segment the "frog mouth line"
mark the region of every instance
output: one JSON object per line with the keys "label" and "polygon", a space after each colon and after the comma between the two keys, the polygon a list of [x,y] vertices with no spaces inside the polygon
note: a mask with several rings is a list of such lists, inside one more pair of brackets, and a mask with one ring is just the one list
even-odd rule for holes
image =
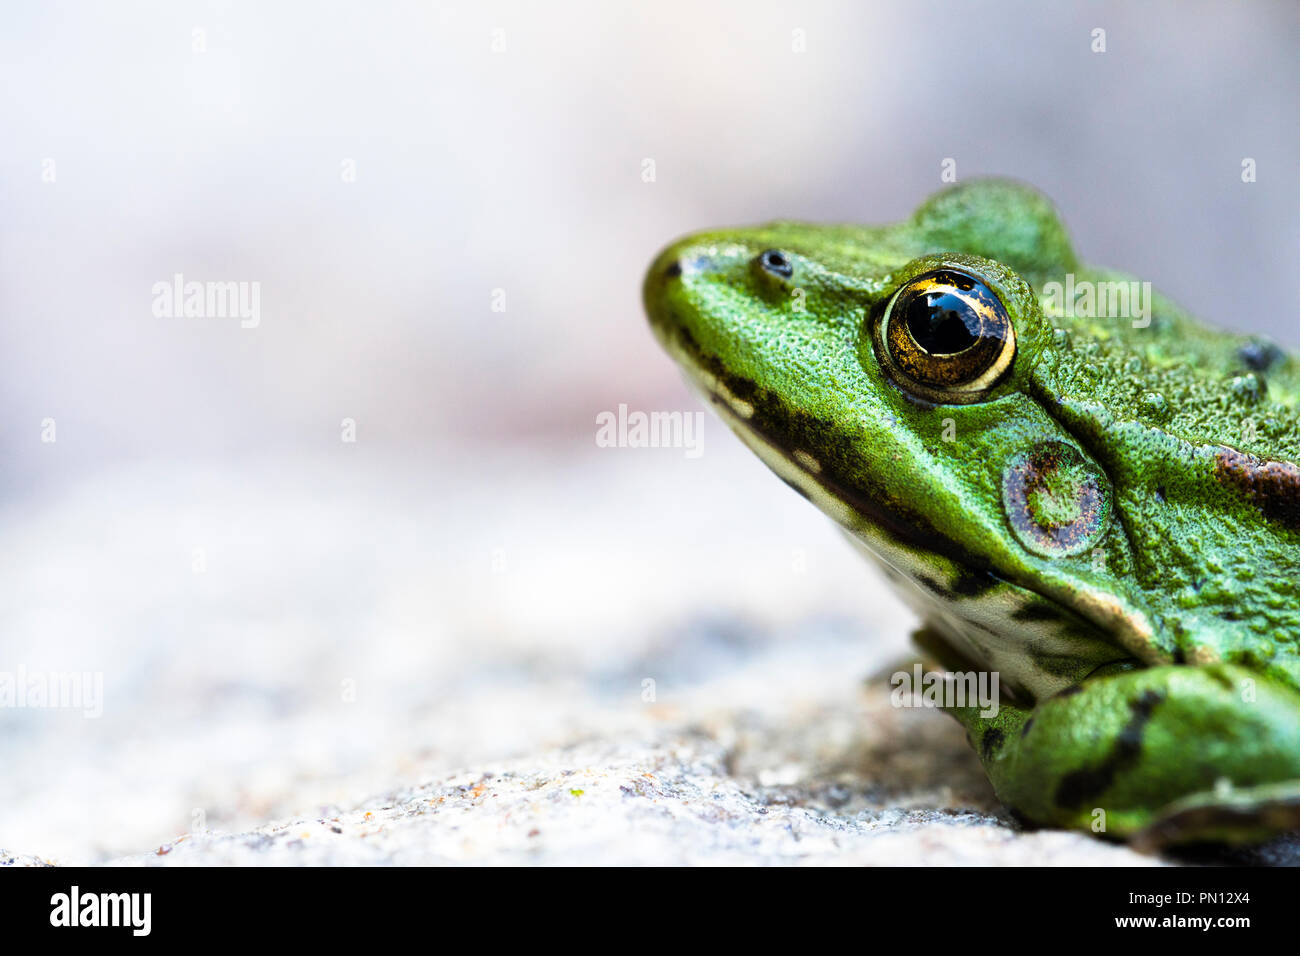
{"label": "frog mouth line", "polygon": [[[849,439],[836,435],[830,423],[791,411],[781,398],[748,379],[727,373],[717,356],[705,356],[691,334],[678,323],[657,328],[662,343],[688,372],[687,380],[718,411],[723,420],[772,468],[767,448],[796,470],[802,480],[816,486],[828,499],[842,506],[837,510],[818,505],[845,528],[865,538],[887,537],[894,547],[939,555],[971,571],[971,575],[995,580],[996,570],[987,562],[957,547],[916,511],[899,512],[884,506],[882,489],[860,489],[837,477],[832,459],[847,460],[852,452]],[[804,498],[811,499],[810,489],[773,467],[778,476]],[[818,460],[801,448],[830,448],[834,454]],[[806,440],[788,438],[802,433]]]}
{"label": "frog mouth line", "polygon": [[[871,495],[849,487],[824,470],[821,462],[804,452],[772,439],[767,431],[752,426],[744,414],[736,411],[737,398],[704,388],[704,393],[721,417],[785,484],[834,519],[844,528],[864,538],[887,537],[895,547],[939,555],[972,571],[972,576],[986,577],[991,585],[996,579],[994,570],[970,555],[961,553],[919,516],[910,512],[904,516],[884,507]],[[841,509],[832,509],[825,500],[819,504],[808,486],[814,486],[827,499],[840,505]],[[773,456],[785,463],[790,471],[798,474],[798,479],[773,466]],[[931,590],[941,594],[942,588],[936,583]],[[978,590],[972,584],[970,591]]]}

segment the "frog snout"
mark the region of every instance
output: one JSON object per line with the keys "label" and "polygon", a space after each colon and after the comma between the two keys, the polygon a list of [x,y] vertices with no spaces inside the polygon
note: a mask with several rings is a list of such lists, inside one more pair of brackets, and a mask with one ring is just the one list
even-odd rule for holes
{"label": "frog snout", "polygon": [[670,247],[658,256],[648,273],[647,278],[648,283],[654,281],[665,283],[680,279],[684,270],[683,258],[678,247]]}
{"label": "frog snout", "polygon": [[655,259],[647,272],[643,286],[643,297],[647,311],[653,323],[670,321],[671,310],[668,300],[677,298],[683,291],[683,283],[689,283],[691,277],[714,268],[709,256],[697,245],[686,239],[675,243],[662,251]]}
{"label": "frog snout", "polygon": [[713,257],[704,249],[688,240],[684,240],[669,247],[659,254],[649,272],[648,279],[669,282],[680,279],[685,275],[690,275],[712,271],[717,267]]}
{"label": "frog snout", "polygon": [[652,262],[643,283],[643,300],[652,325],[661,332],[671,328],[711,322],[710,315],[718,294],[729,286],[741,290],[747,281],[749,264],[755,252],[737,241],[721,242],[716,234],[701,233],[683,237],[660,252]]}

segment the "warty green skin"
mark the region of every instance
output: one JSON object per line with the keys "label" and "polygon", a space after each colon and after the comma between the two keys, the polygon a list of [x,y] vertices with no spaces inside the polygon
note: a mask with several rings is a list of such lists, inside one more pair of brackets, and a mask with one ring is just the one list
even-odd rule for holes
{"label": "warty green skin", "polygon": [[[906,221],[879,227],[786,222],[694,234],[665,249],[648,272],[643,294],[655,335],[739,436],[783,479],[837,521],[926,622],[917,639],[936,667],[996,669],[1014,700],[992,721],[956,707],[1000,797],[1031,823],[1080,827],[1155,840],[1251,840],[1300,824],[1300,477],[1300,361],[1263,339],[1209,330],[1157,292],[1149,319],[1067,317],[1043,289],[1072,275],[1076,284],[1131,278],[1079,263],[1052,204],[1026,185],[989,179],[935,194]],[[975,274],[999,296],[1016,331],[1013,366],[981,400],[963,404],[919,398],[883,366],[874,331],[885,302],[909,280],[942,266]],[[1004,477],[1017,456],[1046,443],[1067,447],[1099,481],[1104,510],[1085,548],[1067,552],[1025,542],[1004,505]],[[792,267],[790,277],[774,275],[757,261],[763,250],[780,250]]]}

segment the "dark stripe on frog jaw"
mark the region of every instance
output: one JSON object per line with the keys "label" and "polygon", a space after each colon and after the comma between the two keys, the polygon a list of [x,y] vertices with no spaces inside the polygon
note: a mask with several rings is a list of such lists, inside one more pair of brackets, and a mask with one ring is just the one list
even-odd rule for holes
{"label": "dark stripe on frog jaw", "polygon": [[1148,689],[1128,704],[1132,713],[1129,720],[1116,738],[1109,754],[1095,767],[1074,771],[1064,776],[1059,783],[1053,798],[1057,806],[1066,809],[1080,809],[1103,794],[1113,785],[1117,773],[1135,764],[1141,755],[1145,729],[1156,708],[1164,699],[1164,695]]}
{"label": "dark stripe on frog jaw", "polygon": [[965,570],[953,584],[953,590],[956,594],[966,597],[972,597],[981,595],[996,587],[1000,583],[1000,579],[987,571]]}
{"label": "dark stripe on frog jaw", "polygon": [[1057,607],[1044,601],[1026,603],[1012,611],[1011,616],[1014,620],[1025,622],[1040,622],[1060,620],[1063,616],[1062,611]]}
{"label": "dark stripe on frog jaw", "polygon": [[[912,579],[930,593],[951,602],[956,602],[962,598],[977,597],[997,587],[1001,579],[987,571],[972,571],[966,568],[950,584],[946,584],[928,575],[918,572],[912,574]],[[986,628],[991,633],[997,633]]]}
{"label": "dark stripe on frog jaw", "polygon": [[[736,399],[750,404],[754,414],[744,419],[744,426],[781,452],[786,459],[798,464],[794,451],[818,448],[819,473],[814,474],[800,468],[808,479],[864,517],[867,522],[906,546],[942,555],[968,570],[950,587],[930,580],[935,593],[945,596],[978,595],[995,586],[998,580],[983,569],[986,563],[956,546],[951,539],[939,533],[921,514],[895,503],[887,506],[884,489],[865,469],[852,485],[843,475],[842,464],[856,458],[856,450],[850,438],[839,434],[831,423],[791,410],[779,394],[758,387],[752,380],[731,374],[714,355],[703,355],[692,335],[678,323],[672,326],[679,344],[703,371],[718,382]],[[722,409],[731,407],[725,399],[715,395],[715,401]]]}
{"label": "dark stripe on frog jaw", "polygon": [[1300,530],[1300,467],[1290,462],[1266,460],[1219,445],[1214,456],[1215,476],[1221,483],[1246,495],[1268,519],[1277,521],[1288,527]]}

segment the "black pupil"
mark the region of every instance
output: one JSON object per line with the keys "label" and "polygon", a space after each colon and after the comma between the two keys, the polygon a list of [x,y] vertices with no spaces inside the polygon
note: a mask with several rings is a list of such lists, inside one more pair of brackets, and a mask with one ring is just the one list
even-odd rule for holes
{"label": "black pupil", "polygon": [[980,318],[965,300],[950,292],[929,292],[915,297],[907,306],[905,317],[908,330],[916,344],[932,355],[949,355],[963,352],[979,340]]}

